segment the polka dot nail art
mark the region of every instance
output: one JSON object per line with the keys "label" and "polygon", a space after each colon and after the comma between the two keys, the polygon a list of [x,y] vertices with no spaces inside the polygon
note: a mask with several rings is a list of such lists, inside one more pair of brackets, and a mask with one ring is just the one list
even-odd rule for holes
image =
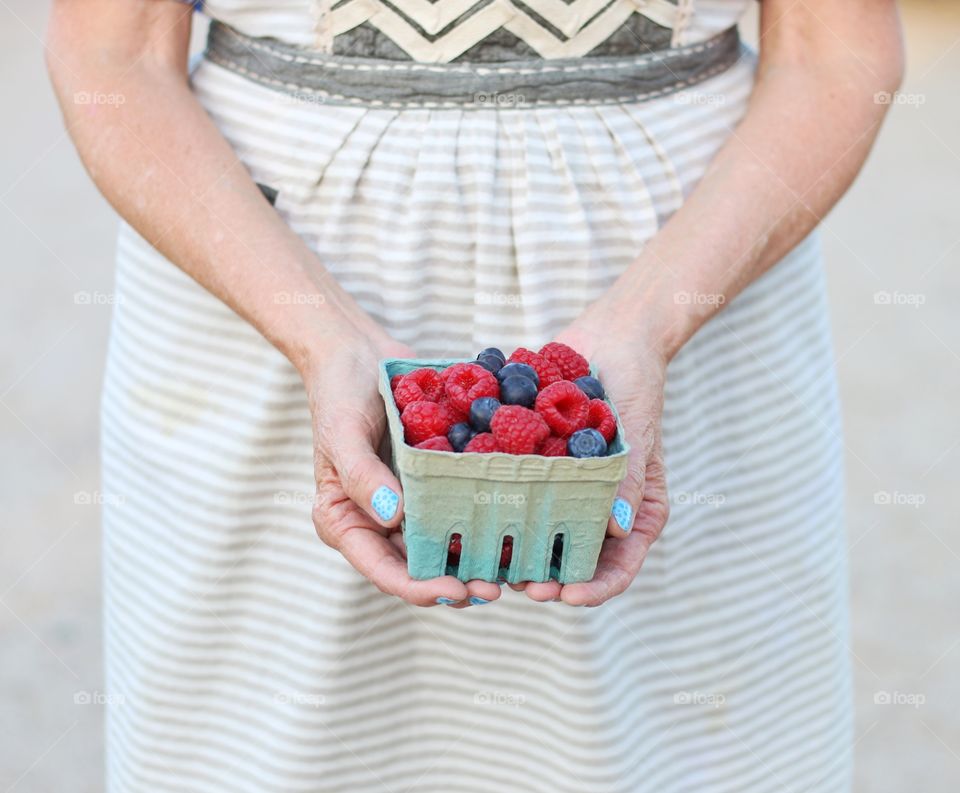
{"label": "polka dot nail art", "polygon": [[392,519],[396,514],[399,503],[399,496],[389,487],[382,484],[374,493],[372,497],[372,506],[377,515],[384,521]]}
{"label": "polka dot nail art", "polygon": [[628,503],[623,499],[619,497],[615,499],[612,509],[612,514],[615,520],[621,529],[626,532],[630,531],[632,527],[632,509]]}

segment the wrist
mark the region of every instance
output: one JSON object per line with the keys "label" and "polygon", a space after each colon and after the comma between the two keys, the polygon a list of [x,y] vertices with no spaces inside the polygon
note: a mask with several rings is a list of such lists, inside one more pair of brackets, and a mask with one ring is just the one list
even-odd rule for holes
{"label": "wrist", "polygon": [[607,294],[590,307],[589,313],[594,316],[598,338],[606,338],[628,346],[666,365],[686,342],[695,329],[685,311],[682,297],[675,303],[675,293],[667,289],[655,288],[652,283],[626,287],[619,282]]}
{"label": "wrist", "polygon": [[638,262],[623,275],[601,300],[605,303],[600,310],[607,316],[607,322],[622,330],[617,335],[622,335],[634,345],[647,349],[655,356],[668,363],[704,323],[725,305],[726,298],[723,292],[710,292],[698,287],[693,279],[682,278],[676,271],[659,263],[648,266]]}
{"label": "wrist", "polygon": [[357,316],[341,314],[336,319],[311,328],[293,342],[284,352],[300,374],[305,383],[314,383],[333,368],[338,368],[334,363],[339,361],[354,368],[368,371],[371,382],[376,382],[378,375],[378,363],[382,358],[397,357],[413,357],[412,351],[405,345],[398,343],[365,313],[359,312]]}

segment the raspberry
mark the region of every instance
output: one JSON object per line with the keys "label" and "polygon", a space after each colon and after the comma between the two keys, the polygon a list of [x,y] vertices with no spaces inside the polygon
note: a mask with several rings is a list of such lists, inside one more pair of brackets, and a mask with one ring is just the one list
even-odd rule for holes
{"label": "raspberry", "polygon": [[512,559],[513,539],[510,535],[504,537],[502,544],[499,567],[503,568],[509,568]]}
{"label": "raspberry", "polygon": [[563,376],[558,366],[541,355],[521,347],[515,350],[506,363],[524,363],[532,367],[538,375],[540,390],[553,383],[562,380]]}
{"label": "raspberry", "polygon": [[548,386],[539,393],[536,399],[535,408],[542,416],[554,434],[561,437],[566,437],[585,426],[588,410],[588,397],[571,381],[559,381]]}
{"label": "raspberry", "polygon": [[486,396],[493,397],[499,397],[499,384],[497,379],[490,371],[479,365],[472,363],[459,363],[449,367],[443,371],[443,383],[445,391],[451,406],[461,413],[468,414],[472,403],[475,399]]}
{"label": "raspberry", "polygon": [[444,393],[443,381],[439,372],[429,368],[421,368],[410,372],[402,377],[393,393],[398,409],[402,412],[408,405],[418,401],[439,402]]}
{"label": "raspberry", "polygon": [[562,343],[556,342],[550,342],[540,349],[539,354],[558,367],[564,379],[573,380],[582,376],[588,376],[590,372],[589,364],[586,359],[572,348]]}
{"label": "raspberry", "polygon": [[464,452],[488,453],[501,451],[492,433],[479,433],[470,440],[464,448]]}
{"label": "raspberry", "polygon": [[451,415],[453,423],[467,422],[469,417],[467,412],[465,413],[454,406],[448,395],[444,395],[439,401],[439,404],[445,407]]}
{"label": "raspberry", "polygon": [[415,448],[429,450],[453,452],[453,447],[447,437],[441,435],[430,438],[415,445]]}
{"label": "raspberry", "polygon": [[395,374],[397,375],[392,376],[390,380],[390,386],[391,392],[394,392],[403,375],[399,374]]}
{"label": "raspberry", "polygon": [[411,445],[415,445],[439,435],[446,435],[453,423],[452,417],[449,410],[444,406],[434,402],[424,401],[418,401],[410,404],[402,411],[401,418],[406,442]]}
{"label": "raspberry", "polygon": [[616,419],[609,405],[604,401],[600,399],[591,399],[588,404],[588,409],[586,418],[585,427],[598,430],[608,444],[612,441],[617,431]]}
{"label": "raspberry", "polygon": [[559,457],[568,456],[567,445],[567,439],[551,435],[538,446],[537,453],[543,456],[550,457]]}
{"label": "raspberry", "polygon": [[492,433],[501,451],[513,454],[533,454],[537,446],[549,436],[550,430],[543,417],[532,410],[518,405],[504,405],[495,413],[491,422]]}

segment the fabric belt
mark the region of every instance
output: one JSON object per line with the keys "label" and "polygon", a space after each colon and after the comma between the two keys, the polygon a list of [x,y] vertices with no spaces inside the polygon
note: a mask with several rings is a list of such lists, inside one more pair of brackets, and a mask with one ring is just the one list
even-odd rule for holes
{"label": "fabric belt", "polygon": [[520,109],[536,106],[585,105],[640,102],[684,90],[728,69],[742,56],[742,46],[735,26],[704,42],[630,57],[585,57],[565,59],[508,61],[496,63],[457,63],[439,64],[321,54],[269,39],[248,36],[216,20],[210,27],[205,57],[213,63],[305,103],[406,108]]}

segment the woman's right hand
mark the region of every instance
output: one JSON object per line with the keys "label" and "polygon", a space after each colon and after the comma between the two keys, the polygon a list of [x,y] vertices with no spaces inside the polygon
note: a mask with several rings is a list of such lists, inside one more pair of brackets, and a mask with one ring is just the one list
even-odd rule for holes
{"label": "woman's right hand", "polygon": [[400,526],[403,515],[403,496],[399,481],[378,454],[387,425],[383,402],[378,390],[378,361],[385,357],[415,357],[410,349],[385,336],[375,341],[359,333],[340,335],[327,351],[301,371],[308,393],[313,424],[316,489],[313,518],[318,536],[326,544],[341,553],[350,564],[382,591],[418,606],[448,605],[463,607],[497,599],[501,593],[498,584],[480,581],[464,583],[451,575],[417,581],[408,574]]}

